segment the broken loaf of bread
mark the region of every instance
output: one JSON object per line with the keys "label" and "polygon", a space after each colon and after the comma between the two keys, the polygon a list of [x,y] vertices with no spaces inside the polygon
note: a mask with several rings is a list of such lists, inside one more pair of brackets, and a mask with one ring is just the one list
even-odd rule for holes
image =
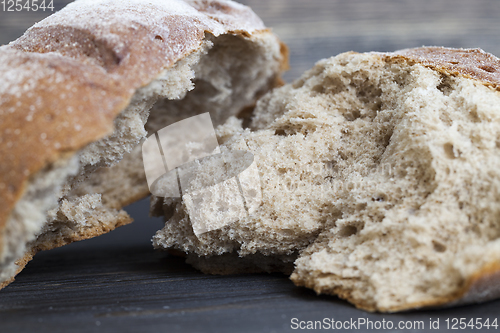
{"label": "broken loaf of bread", "polygon": [[248,7],[230,1],[130,0],[79,0],[30,28],[22,37],[0,49],[0,287],[7,285],[36,252],[98,235],[132,221],[121,207],[149,194],[142,163],[141,142],[148,134],[176,121],[196,114],[209,112],[214,124],[222,123],[227,117],[240,114],[253,105],[258,97],[280,82],[280,73],[287,65],[286,49],[277,38]]}
{"label": "broken loaf of bread", "polygon": [[275,271],[292,272],[291,278],[297,285],[312,288],[318,293],[337,295],[368,311],[397,311],[414,308],[486,301],[500,296],[500,92],[500,59],[477,49],[417,48],[391,53],[347,53],[319,62],[298,80],[266,95],[258,102],[250,128],[245,130],[234,117],[217,129],[222,151],[243,150],[253,153],[259,173],[262,196],[261,205],[253,212],[218,229],[195,236],[185,201],[178,203],[173,211],[166,203],[166,225],[153,237],[156,248],[173,249],[187,253],[187,261],[204,272],[217,274],[254,271]]}

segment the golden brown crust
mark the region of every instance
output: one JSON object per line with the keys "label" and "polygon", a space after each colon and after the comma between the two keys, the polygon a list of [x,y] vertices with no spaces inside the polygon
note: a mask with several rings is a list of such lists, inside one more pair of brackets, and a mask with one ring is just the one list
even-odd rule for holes
{"label": "golden brown crust", "polygon": [[4,281],[0,283],[0,289],[4,288],[15,280],[15,276],[21,272],[25,267],[29,261],[31,261],[33,257],[36,253],[34,250],[30,250],[25,253],[24,257],[16,261],[16,263],[15,263],[17,267],[16,271],[14,275],[11,279]]}
{"label": "golden brown crust", "polygon": [[9,280],[0,283],[0,290],[14,281],[16,276],[24,269],[28,262],[32,260],[36,253],[44,250],[48,250],[70,244],[70,243],[87,239],[99,236],[117,228],[131,223],[134,220],[125,212],[120,212],[115,216],[115,220],[104,224],[98,222],[87,228],[82,228],[72,229],[68,226],[63,226],[64,230],[60,230],[61,237],[50,237],[46,236],[38,240],[37,246],[31,246],[22,258],[16,261],[15,264],[17,267],[14,276]]}
{"label": "golden brown crust", "polygon": [[103,1],[97,11],[94,2],[88,8],[85,0],[74,3],[28,30],[22,37],[7,46],[0,47],[0,76],[3,81],[0,86],[0,176],[0,233],[5,228],[6,222],[30,179],[45,167],[60,158],[61,154],[70,154],[113,132],[113,120],[127,105],[135,91],[155,79],[161,71],[172,66],[177,61],[199,48],[206,32],[215,34],[236,33],[247,36],[255,32],[265,30],[261,20],[247,7],[224,1],[186,1],[201,10],[196,10],[179,1],[164,2],[152,1],[138,2],[132,7],[120,1]]}
{"label": "golden brown crust", "polygon": [[460,76],[476,80],[483,84],[491,87],[500,90],[500,59],[491,54],[487,53],[480,49],[455,49],[440,47],[422,47],[418,48],[401,50],[391,54],[388,54],[388,58],[396,59],[400,58],[421,64],[424,66],[449,75]]}
{"label": "golden brown crust", "polygon": [[290,69],[289,58],[289,49],[287,45],[285,43],[281,42],[280,43],[280,52],[282,56],[282,60],[283,60],[281,64],[281,71],[286,71]]}
{"label": "golden brown crust", "polygon": [[[469,277],[454,293],[440,297],[430,297],[425,301],[409,303],[400,306],[386,307],[378,307],[374,303],[352,296],[352,290],[331,284],[317,284],[318,278],[328,278],[329,275],[323,272],[294,272],[290,278],[295,285],[312,289],[318,294],[324,294],[337,296],[350,302],[360,309],[371,312],[397,312],[415,309],[445,307],[489,301],[500,297],[500,262],[492,262],[485,265]],[[334,275],[330,276],[334,279]]]}
{"label": "golden brown crust", "polygon": [[65,225],[60,228],[63,230],[59,230],[59,237],[51,237],[51,235],[42,235],[42,237],[37,240],[37,245],[32,247],[33,255],[39,251],[48,250],[66,245],[75,242],[99,236],[124,225],[130,224],[133,220],[126,212],[122,211],[116,215],[114,220],[105,224],[99,222],[98,220],[94,223],[91,222],[89,227],[72,229],[68,226]]}
{"label": "golden brown crust", "polygon": [[299,287],[305,287],[314,290],[318,295],[323,294],[336,296],[342,299],[344,299],[355,305],[358,308],[368,311],[373,312],[378,310],[372,303],[366,302],[364,300],[355,298],[352,297],[352,291],[348,289],[336,286],[333,286],[333,284],[327,285],[318,285],[317,280],[320,276],[326,278],[327,274],[320,272],[300,272],[300,274],[296,271],[291,274],[290,278],[295,285]]}

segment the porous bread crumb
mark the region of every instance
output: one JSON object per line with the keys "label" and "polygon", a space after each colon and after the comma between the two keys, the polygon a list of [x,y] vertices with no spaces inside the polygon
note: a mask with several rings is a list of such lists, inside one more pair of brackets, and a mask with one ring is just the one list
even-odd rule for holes
{"label": "porous bread crumb", "polygon": [[74,175],[78,172],[79,166],[78,157],[74,156],[63,159],[54,163],[39,173],[33,181],[28,187],[25,195],[17,204],[14,211],[8,220],[5,228],[4,235],[6,241],[2,244],[3,248],[1,252],[0,263],[0,286],[4,282],[10,280],[17,273],[18,267],[15,262],[24,256],[27,247],[26,244],[34,241],[40,230],[47,220],[46,211],[57,205],[57,199],[61,194],[66,177]]}
{"label": "porous bread crumb", "polygon": [[[29,81],[24,74],[28,72],[40,73],[46,84],[53,82],[62,86],[57,98],[67,101],[81,87],[76,80],[69,80],[58,72],[50,73],[51,69],[33,68],[23,58],[18,65],[12,58],[12,52],[32,53],[57,63],[58,57],[75,67],[95,70],[108,79],[134,77],[136,81],[143,80],[142,72],[136,72],[145,66],[148,72],[157,65],[164,69],[152,83],[149,77],[144,88],[128,90],[133,97],[128,107],[115,118],[113,133],[79,151],[74,159],[80,162],[79,171],[73,168],[70,173],[61,169],[54,184],[61,186],[61,191],[47,188],[47,204],[34,206],[36,218],[29,215],[23,223],[33,226],[25,236],[13,214],[6,222],[7,229],[1,235],[15,234],[7,244],[9,252],[1,267],[11,267],[0,278],[0,287],[5,286],[36,252],[102,234],[118,226],[131,222],[130,217],[120,208],[149,194],[145,179],[140,151],[137,147],[146,135],[180,119],[209,111],[213,114],[215,124],[222,122],[229,116],[238,114],[243,108],[253,105],[257,97],[278,83],[278,79],[284,60],[278,39],[266,30],[262,22],[248,7],[228,1],[165,1],[145,0],[139,1],[89,0],[74,2],[57,14],[36,25],[17,41],[2,50],[11,63],[21,74],[0,85],[0,93],[20,96],[31,89],[38,77],[34,74]],[[111,120],[109,111],[121,102],[114,96],[105,101],[102,114],[97,114],[95,121]],[[151,56],[126,49],[131,45],[154,46],[155,53]],[[75,113],[86,114],[81,104],[53,111],[57,115]],[[50,144],[59,149],[63,146],[57,141],[49,142],[52,133],[41,133],[38,138],[45,144]],[[70,127],[76,132],[85,133],[89,124],[75,123]],[[104,89],[96,89],[101,96],[110,96],[114,93],[103,83]],[[140,43],[132,43],[133,30],[140,31]],[[156,45],[147,42],[166,45],[160,58]],[[33,113],[27,113],[23,118],[28,122],[33,121]],[[150,67],[144,65],[144,60],[156,63]],[[36,33],[40,29],[46,32],[41,37]],[[33,179],[44,176],[40,173],[32,175]],[[23,200],[19,201],[17,210],[23,207]],[[68,175],[78,173],[64,182]],[[19,82],[27,83],[21,88]]]}
{"label": "porous bread crumb", "polygon": [[[449,303],[460,298],[475,275],[500,259],[500,168],[500,93],[480,81],[436,70],[396,55],[347,53],[320,62],[298,80],[267,95],[258,102],[251,127],[253,131],[228,125],[221,150],[247,150],[255,155],[261,178],[263,201],[256,213],[217,230],[195,237],[183,203],[179,201],[164,228],[154,236],[154,247],[180,250],[198,258],[193,261],[206,272],[218,273],[224,271],[213,257],[228,254],[251,258],[257,254],[269,256],[277,263],[285,256],[301,251],[291,278],[296,284],[312,288],[319,293],[336,294],[367,310],[392,311]],[[471,297],[468,301],[491,299],[500,295],[492,292],[480,297]],[[205,258],[214,266],[199,264]],[[258,259],[248,265],[259,266]]]}
{"label": "porous bread crumb", "polygon": [[[260,89],[270,84],[269,79],[276,70],[276,62],[269,58],[276,53],[263,51],[273,47],[274,37],[263,35],[255,41],[255,45],[249,45],[241,37],[229,35],[216,38],[210,34],[200,49],[180,61],[172,68],[161,73],[157,79],[137,92],[129,105],[115,121],[115,132],[106,138],[90,145],[83,150],[80,156],[81,173],[67,182],[64,195],[71,201],[80,203],[84,200],[101,200],[111,212],[134,200],[146,196],[149,192],[145,178],[140,147],[141,140],[147,135],[184,118],[208,111],[215,124],[222,122],[226,117],[237,114],[245,105],[251,104]],[[51,214],[46,225],[41,233],[51,233],[52,225],[59,223],[58,214]],[[88,215],[93,213],[92,205],[87,201]],[[239,85],[249,77],[253,78],[244,87]],[[98,199],[87,194],[102,194]],[[222,57],[226,61],[217,63]]]}
{"label": "porous bread crumb", "polygon": [[[255,39],[253,47],[239,36],[227,35],[216,38],[208,34],[204,47],[177,63],[175,67],[162,74],[159,79],[162,86],[160,90],[171,95],[156,101],[150,111],[146,124],[134,123],[135,127],[145,126],[148,135],[180,120],[208,111],[215,126],[221,124],[226,118],[237,114],[265,90],[273,84],[270,80],[277,69],[274,57],[278,51],[273,39],[266,35],[262,35]],[[142,197],[149,193],[142,163],[141,143],[129,153],[125,153],[122,162],[110,168],[100,168],[90,175],[86,174],[79,179],[89,178],[73,189],[69,195],[83,195],[87,193],[103,193],[103,200],[112,207],[120,206],[120,202],[130,200],[122,193],[130,193],[130,197]],[[91,158],[99,158],[100,154],[95,154],[89,151]],[[149,86],[156,90],[158,83],[154,82]]]}

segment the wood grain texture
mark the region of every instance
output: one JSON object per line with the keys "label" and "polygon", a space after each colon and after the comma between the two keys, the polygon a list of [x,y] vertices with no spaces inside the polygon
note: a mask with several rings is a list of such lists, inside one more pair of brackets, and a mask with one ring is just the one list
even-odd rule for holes
{"label": "wood grain texture", "polygon": [[242,0],[241,2],[252,7],[268,26],[271,26],[290,48],[291,62],[291,69],[286,78],[290,80],[296,78],[320,59],[333,56],[346,51],[366,52],[371,51],[393,51],[404,48],[427,46],[440,46],[470,48],[479,47],[498,56],[500,52],[500,28],[497,21],[500,16],[500,2],[493,0],[402,0],[398,1],[392,0],[355,0],[351,1],[341,0]]}
{"label": "wood grain texture", "polygon": [[[392,51],[404,48],[423,46],[440,46],[469,48],[478,47],[498,56],[500,55],[500,28],[497,21],[500,16],[500,3],[496,0],[380,0],[376,1],[366,0],[240,0],[240,2],[251,7],[290,47],[291,61],[291,69],[285,77],[289,81],[296,78],[320,59],[348,51],[366,52],[371,51]],[[21,35],[27,27],[49,15],[49,12],[20,12],[8,13],[0,11],[0,45],[5,44]],[[54,5],[58,10],[71,1],[65,0],[55,0]]]}
{"label": "wood grain texture", "polygon": [[[17,278],[15,282],[0,292],[0,332],[198,332],[291,332],[291,319],[308,320],[322,320],[327,317],[342,320],[368,318],[373,321],[385,319],[397,322],[401,320],[422,320],[427,324],[430,318],[441,318],[441,322],[449,317],[477,318],[497,318],[500,308],[500,302],[435,311],[422,311],[390,315],[366,313],[335,297],[317,296],[311,290],[295,287],[286,276],[278,274],[261,274],[220,276],[204,275],[184,263],[183,259],[152,250],[149,240],[150,234],[162,224],[158,219],[146,219],[148,201],[144,200],[129,207],[132,216],[139,219],[134,223],[97,238],[49,251],[40,253]],[[359,329],[355,332],[371,332],[372,330]]]}
{"label": "wood grain texture", "polygon": [[[39,254],[10,286],[0,292],[0,332],[255,332],[291,332],[291,319],[308,320],[367,318],[374,320],[422,320],[427,324],[430,318],[440,318],[442,329],[446,318],[496,318],[500,312],[500,301],[471,306],[442,310],[413,312],[391,315],[367,314],[334,297],[316,296],[312,291],[296,287],[283,275],[262,275],[215,276],[204,275],[192,269],[180,259],[152,250],[150,239],[155,230],[161,227],[162,222],[148,217],[148,201],[142,201],[127,208],[137,222],[103,236]],[[497,22],[500,15],[500,0],[440,0],[402,1],[382,0],[377,1],[315,0],[241,0],[248,5],[290,46],[291,68],[285,78],[290,81],[298,77],[318,60],[347,51],[388,51],[424,45],[440,45],[452,47],[478,47],[500,56],[500,27]],[[5,13],[0,10],[0,44],[5,44],[21,35],[25,29],[49,13]],[[58,9],[69,1],[57,1],[53,2]]]}

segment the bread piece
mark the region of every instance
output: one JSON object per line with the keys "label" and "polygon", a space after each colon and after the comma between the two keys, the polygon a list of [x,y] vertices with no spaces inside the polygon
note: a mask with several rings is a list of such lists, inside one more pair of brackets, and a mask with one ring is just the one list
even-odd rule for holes
{"label": "bread piece", "polygon": [[6,286],[36,252],[98,235],[132,221],[121,207],[149,194],[143,169],[140,142],[149,134],[177,120],[208,111],[216,125],[252,106],[256,98],[280,82],[279,74],[286,66],[286,49],[248,7],[229,1],[131,0],[79,0],[32,27],[19,39],[0,49],[0,173],[0,286]]}
{"label": "bread piece", "polygon": [[[219,255],[248,258],[254,271],[263,254],[267,256],[264,271],[284,268],[278,264],[298,255],[291,278],[297,285],[309,287],[320,293],[337,295],[368,311],[396,311],[429,306],[451,305],[489,300],[500,296],[500,92],[500,60],[480,50],[461,50],[441,48],[419,48],[390,53],[347,53],[321,61],[294,83],[275,90],[258,101],[251,130],[243,130],[234,119],[217,129],[225,150],[245,149],[254,154],[260,173],[263,201],[256,213],[217,230],[195,237],[182,202],[178,204],[172,216],[153,239],[157,248],[172,248],[189,253],[190,261],[205,272],[220,273],[230,265],[231,258],[222,263],[212,258]],[[212,267],[203,263],[203,259],[216,264]],[[234,265],[240,270],[241,261]]]}

